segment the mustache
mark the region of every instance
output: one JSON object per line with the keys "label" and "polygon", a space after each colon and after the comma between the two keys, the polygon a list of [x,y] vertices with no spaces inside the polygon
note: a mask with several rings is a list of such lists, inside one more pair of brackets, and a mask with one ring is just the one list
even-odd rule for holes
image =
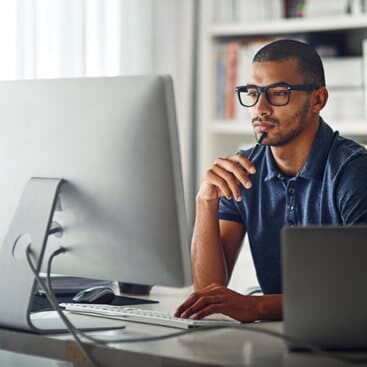
{"label": "mustache", "polygon": [[268,117],[264,117],[259,116],[255,117],[251,120],[252,124],[256,123],[257,122],[261,123],[263,122],[268,123],[274,125],[280,124],[278,123],[280,122],[276,119]]}

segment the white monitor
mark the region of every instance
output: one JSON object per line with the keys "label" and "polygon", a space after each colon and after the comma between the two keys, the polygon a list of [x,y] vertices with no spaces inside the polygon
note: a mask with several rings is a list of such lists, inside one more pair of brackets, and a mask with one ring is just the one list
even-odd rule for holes
{"label": "white monitor", "polygon": [[[189,239],[185,212],[178,137],[172,80],[167,76],[132,76],[122,77],[11,81],[0,82],[0,237],[3,241],[0,251],[0,289],[6,288],[5,271],[27,271],[23,242],[25,237],[36,248],[42,240],[31,238],[33,229],[49,219],[45,213],[45,219],[39,217],[52,200],[52,186],[44,178],[63,179],[52,220],[60,224],[64,231],[61,238],[48,237],[43,267],[49,253],[61,245],[69,251],[54,260],[53,272],[62,274],[151,285],[182,286],[191,284],[191,270],[189,252]],[[21,287],[34,287],[33,276],[29,273],[33,283],[24,284],[24,274],[9,282],[23,282]],[[15,317],[4,308],[5,316],[1,317],[0,324],[10,316]],[[26,186],[28,191],[19,204]],[[28,183],[32,177],[42,178]],[[38,257],[44,254],[40,246]]]}

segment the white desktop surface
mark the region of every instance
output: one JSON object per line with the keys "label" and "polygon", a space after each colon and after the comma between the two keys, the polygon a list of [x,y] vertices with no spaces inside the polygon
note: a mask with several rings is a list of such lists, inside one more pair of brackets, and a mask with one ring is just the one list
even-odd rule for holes
{"label": "white desktop surface", "polygon": [[[258,333],[247,331],[226,329],[224,330],[199,332],[159,341],[149,342],[111,344],[107,347],[100,347],[87,342],[88,348],[101,366],[184,366],[290,366],[346,366],[343,363],[323,357],[315,356],[305,353],[290,353],[282,341],[273,337]],[[79,366],[81,354],[70,336],[64,335],[44,336],[22,332],[0,329],[0,349],[72,362]],[[128,337],[136,337],[162,335],[178,330],[165,327],[128,322],[124,322],[127,329],[113,331],[95,332],[89,334],[100,338],[109,339]],[[191,293],[189,288],[179,290],[160,287],[154,287],[151,294],[151,298],[160,300],[159,304],[138,305],[137,307],[167,311],[173,313],[178,305]],[[282,322],[265,322],[251,325],[255,328],[266,328],[282,332]]]}

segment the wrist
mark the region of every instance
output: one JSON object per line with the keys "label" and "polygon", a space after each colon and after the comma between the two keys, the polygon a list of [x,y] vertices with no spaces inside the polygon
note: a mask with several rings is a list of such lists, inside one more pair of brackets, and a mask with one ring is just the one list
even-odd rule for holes
{"label": "wrist", "polygon": [[256,298],[256,314],[258,320],[281,320],[282,316],[282,299],[281,294],[271,294],[273,295],[254,296],[252,297]]}
{"label": "wrist", "polygon": [[266,315],[267,313],[266,308],[267,310],[267,304],[266,300],[264,296],[253,296],[256,297],[256,310],[257,320],[265,320],[267,319]]}

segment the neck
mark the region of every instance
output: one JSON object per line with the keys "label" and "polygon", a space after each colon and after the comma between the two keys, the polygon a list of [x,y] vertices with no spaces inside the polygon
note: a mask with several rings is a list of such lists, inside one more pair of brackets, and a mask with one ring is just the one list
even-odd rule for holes
{"label": "neck", "polygon": [[313,142],[317,133],[319,126],[319,119],[317,116],[317,119],[313,119],[305,130],[291,141],[283,146],[275,147],[271,147],[272,154],[277,165],[281,172],[289,176],[295,176],[301,171],[305,164],[311,150]]}

